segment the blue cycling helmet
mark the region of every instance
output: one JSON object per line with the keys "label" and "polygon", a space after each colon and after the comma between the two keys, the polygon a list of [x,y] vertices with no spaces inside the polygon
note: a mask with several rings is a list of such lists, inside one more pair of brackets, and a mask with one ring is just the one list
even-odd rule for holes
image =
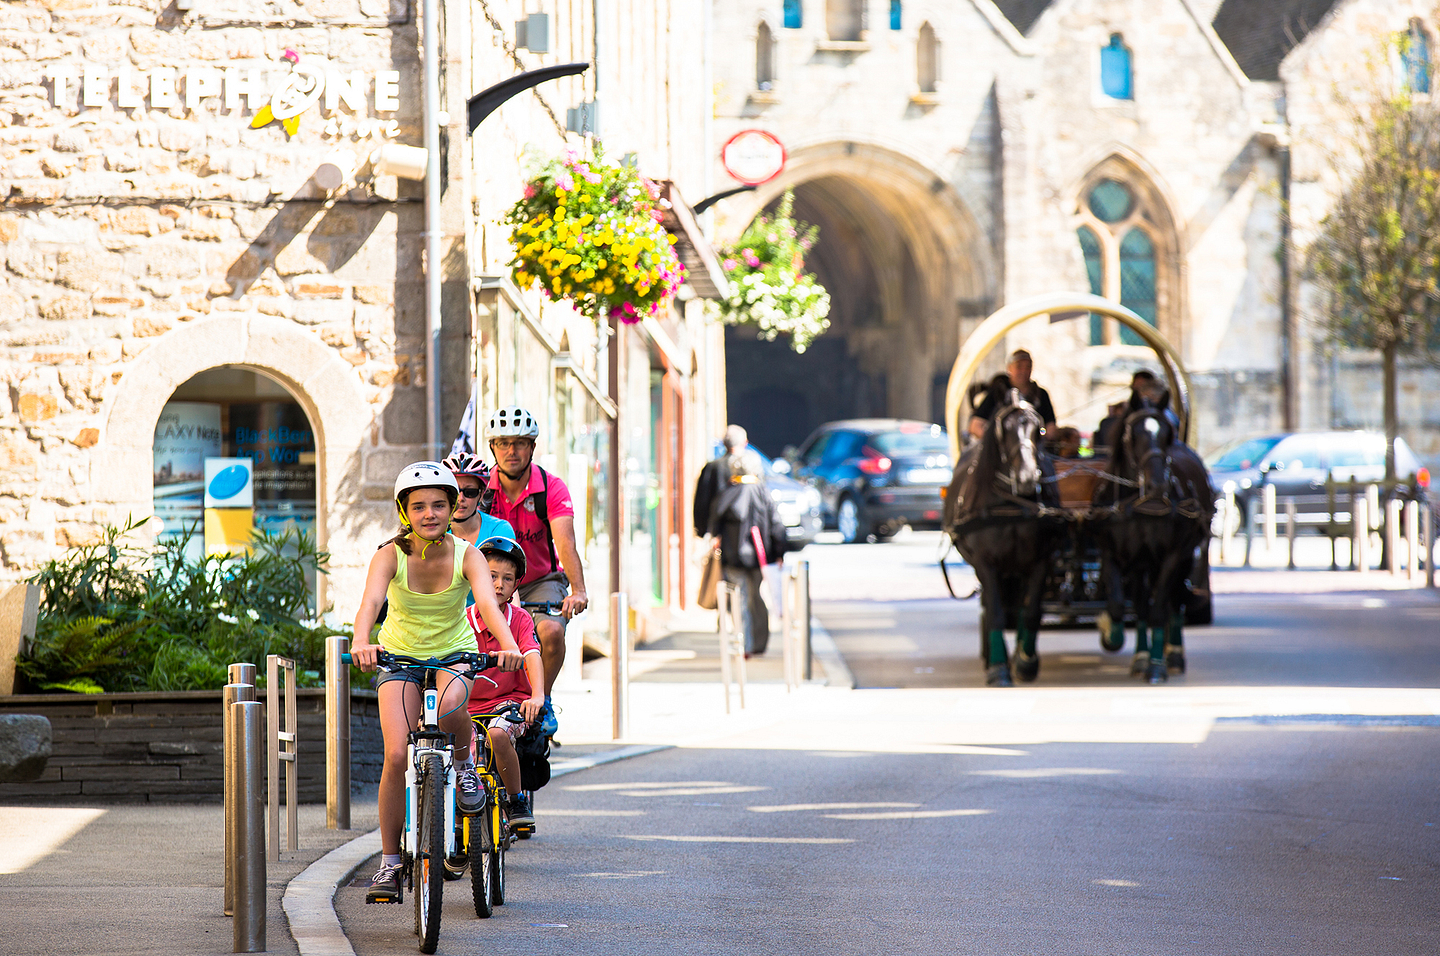
{"label": "blue cycling helmet", "polygon": [[526,558],[523,550],[515,540],[504,536],[493,536],[480,542],[477,547],[487,558],[492,555],[498,555],[508,558],[517,564],[517,579],[523,578],[526,571]]}

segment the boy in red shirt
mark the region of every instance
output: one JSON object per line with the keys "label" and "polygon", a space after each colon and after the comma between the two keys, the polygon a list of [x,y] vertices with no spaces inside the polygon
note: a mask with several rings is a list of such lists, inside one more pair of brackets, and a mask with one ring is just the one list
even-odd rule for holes
{"label": "boy in red shirt", "polygon": [[[528,801],[522,794],[520,764],[513,742],[532,726],[544,707],[544,672],[540,648],[530,615],[510,601],[525,571],[525,553],[511,538],[493,537],[479,543],[478,548],[487,560],[496,598],[522,655],[523,669],[512,672],[490,671],[475,680],[468,703],[470,715],[494,714],[508,703],[518,703],[525,722],[515,723],[502,716],[489,719],[487,731],[503,785],[511,797],[506,811],[512,828],[534,829],[534,817]],[[475,632],[479,652],[494,654],[501,649],[474,607],[467,609],[466,618]]]}

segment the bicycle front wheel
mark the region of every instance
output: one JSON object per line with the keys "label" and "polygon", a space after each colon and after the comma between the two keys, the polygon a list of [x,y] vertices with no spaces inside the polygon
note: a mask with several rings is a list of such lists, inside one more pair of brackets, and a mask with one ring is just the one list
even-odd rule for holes
{"label": "bicycle front wheel", "polygon": [[417,834],[417,850],[414,861],[414,889],[417,933],[420,938],[419,948],[422,953],[432,954],[436,951],[441,918],[444,877],[445,849],[444,811],[445,777],[443,765],[438,755],[426,758],[421,768],[419,814],[416,824]]}
{"label": "bicycle front wheel", "polygon": [[491,876],[490,880],[491,886],[491,903],[496,906],[505,904],[504,894],[505,890],[505,850],[502,846],[492,853],[490,858]]}
{"label": "bicycle front wheel", "polygon": [[473,819],[471,828],[472,840],[470,851],[472,894],[477,917],[483,919],[493,916],[493,870],[491,862],[496,853],[495,838],[495,823],[499,810],[492,792],[487,794],[487,805],[482,815]]}

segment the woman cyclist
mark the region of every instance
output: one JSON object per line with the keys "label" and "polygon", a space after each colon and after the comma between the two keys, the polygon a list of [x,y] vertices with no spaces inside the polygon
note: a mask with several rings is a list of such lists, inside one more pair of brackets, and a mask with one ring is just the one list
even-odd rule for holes
{"label": "woman cyclist", "polygon": [[[374,669],[379,649],[420,658],[439,657],[461,651],[476,651],[475,635],[465,618],[466,598],[473,592],[479,614],[500,645],[500,667],[514,671],[522,663],[515,640],[496,602],[487,563],[481,553],[447,531],[458,500],[458,485],[452,473],[436,462],[426,461],[408,465],[395,480],[394,495],[403,530],[373,556],[355,623],[352,659],[365,670]],[[383,857],[367,894],[367,902],[402,902],[400,836],[405,816],[404,791],[408,736],[420,711],[421,673],[403,671],[382,673],[377,683],[384,747],[384,762],[379,792],[379,813]],[[463,812],[476,812],[484,799],[471,754],[468,701],[471,681],[444,671],[437,675],[442,729],[455,734],[456,800]],[[376,645],[369,638],[382,602],[388,598],[389,608]]]}

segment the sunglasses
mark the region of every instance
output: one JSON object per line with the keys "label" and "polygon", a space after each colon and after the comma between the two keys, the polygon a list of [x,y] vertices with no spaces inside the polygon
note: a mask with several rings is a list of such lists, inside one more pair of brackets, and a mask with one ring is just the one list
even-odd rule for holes
{"label": "sunglasses", "polygon": [[478,498],[481,492],[480,488],[465,487],[460,489],[459,488],[460,494],[467,498]]}

